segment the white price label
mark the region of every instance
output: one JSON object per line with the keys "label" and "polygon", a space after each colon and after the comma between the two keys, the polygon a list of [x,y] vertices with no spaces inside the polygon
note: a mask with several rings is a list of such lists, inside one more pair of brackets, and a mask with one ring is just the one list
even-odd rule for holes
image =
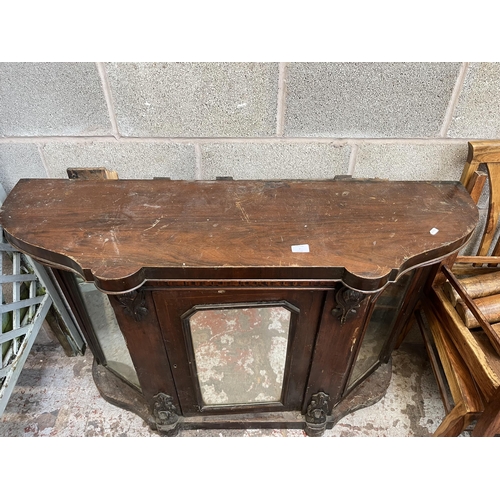
{"label": "white price label", "polygon": [[293,253],[309,253],[310,251],[309,245],[307,244],[303,244],[299,245],[292,245],[291,248]]}

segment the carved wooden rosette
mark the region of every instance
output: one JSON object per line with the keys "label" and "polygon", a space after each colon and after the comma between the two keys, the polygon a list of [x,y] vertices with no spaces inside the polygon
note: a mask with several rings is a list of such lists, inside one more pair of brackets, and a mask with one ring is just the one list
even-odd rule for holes
{"label": "carved wooden rosette", "polygon": [[322,436],[326,428],[329,401],[330,399],[329,395],[323,392],[320,392],[312,395],[311,400],[308,406],[305,418],[306,426],[305,430],[307,434],[312,437]]}
{"label": "carved wooden rosette", "polygon": [[360,306],[361,303],[365,297],[365,294],[351,289],[343,285],[336,294],[336,302],[337,306],[332,310],[332,314],[340,319],[340,323],[344,325],[349,316],[355,315]]}
{"label": "carved wooden rosette", "polygon": [[130,316],[134,318],[137,322],[141,321],[148,313],[148,309],[146,308],[146,304],[145,295],[143,289],[138,291],[134,291],[124,294],[117,296],[117,300],[123,308],[125,313]]}
{"label": "carved wooden rosette", "polygon": [[177,433],[177,426],[179,422],[179,415],[176,406],[174,405],[172,397],[163,393],[159,393],[153,398],[152,413],[155,420],[157,430],[162,433],[169,435],[173,435]]}

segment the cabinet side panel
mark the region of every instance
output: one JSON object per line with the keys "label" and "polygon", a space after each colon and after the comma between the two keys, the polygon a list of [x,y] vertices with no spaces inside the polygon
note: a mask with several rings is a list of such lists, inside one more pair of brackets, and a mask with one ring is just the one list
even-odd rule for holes
{"label": "cabinet side panel", "polygon": [[305,412],[311,398],[315,394],[323,392],[329,395],[329,413],[340,399],[353,358],[356,351],[356,347],[362,335],[371,303],[370,296],[364,296],[357,306],[350,309],[351,312],[344,317],[338,314],[343,312],[336,299],[339,290],[328,292],[325,303],[314,349],[310,374],[308,382],[302,411]]}
{"label": "cabinet side panel", "polygon": [[156,314],[156,309],[151,293],[142,291],[144,300],[143,304],[144,314],[137,318],[130,314],[120,301],[123,296],[117,295],[108,296],[112,305],[119,325],[123,333],[139,379],[143,394],[150,405],[154,396],[161,392],[172,397],[175,405],[179,405],[175,386]]}

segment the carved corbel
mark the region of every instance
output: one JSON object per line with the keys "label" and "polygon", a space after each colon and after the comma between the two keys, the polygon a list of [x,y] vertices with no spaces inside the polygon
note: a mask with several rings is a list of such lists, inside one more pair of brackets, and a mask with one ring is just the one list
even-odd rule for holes
{"label": "carved corbel", "polygon": [[141,321],[148,313],[148,309],[146,307],[146,302],[145,295],[143,289],[138,291],[133,291],[125,294],[119,295],[116,297],[118,301],[123,308],[125,313],[130,316],[134,318],[137,322]]}
{"label": "carved corbel", "polygon": [[306,426],[305,430],[308,436],[314,437],[321,436],[324,432],[326,428],[328,410],[328,406],[330,399],[329,395],[323,392],[320,392],[312,395],[311,400],[308,406],[305,418]]}
{"label": "carved corbel", "polygon": [[351,289],[343,285],[337,292],[335,298],[337,306],[332,310],[332,314],[340,319],[340,323],[344,325],[348,317],[356,314],[365,295],[360,292]]}
{"label": "carved corbel", "polygon": [[175,435],[177,432],[177,426],[179,422],[179,418],[178,411],[173,402],[173,398],[170,396],[163,393],[158,393],[153,399],[152,412],[156,425],[157,430],[162,434],[171,435]]}

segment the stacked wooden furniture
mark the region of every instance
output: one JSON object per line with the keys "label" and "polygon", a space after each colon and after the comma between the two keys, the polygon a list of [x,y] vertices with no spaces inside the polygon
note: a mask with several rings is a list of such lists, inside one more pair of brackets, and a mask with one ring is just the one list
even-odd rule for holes
{"label": "stacked wooden furniture", "polygon": [[432,339],[424,332],[424,336],[448,415],[435,432],[435,436],[457,436],[476,421],[472,436],[494,436],[500,432],[500,245],[497,232],[499,219],[500,195],[500,141],[476,141],[469,143],[469,156],[462,175],[461,181],[477,204],[488,193],[488,211],[476,256],[457,256],[455,261],[442,266],[441,272],[423,302],[423,307],[432,335]]}

